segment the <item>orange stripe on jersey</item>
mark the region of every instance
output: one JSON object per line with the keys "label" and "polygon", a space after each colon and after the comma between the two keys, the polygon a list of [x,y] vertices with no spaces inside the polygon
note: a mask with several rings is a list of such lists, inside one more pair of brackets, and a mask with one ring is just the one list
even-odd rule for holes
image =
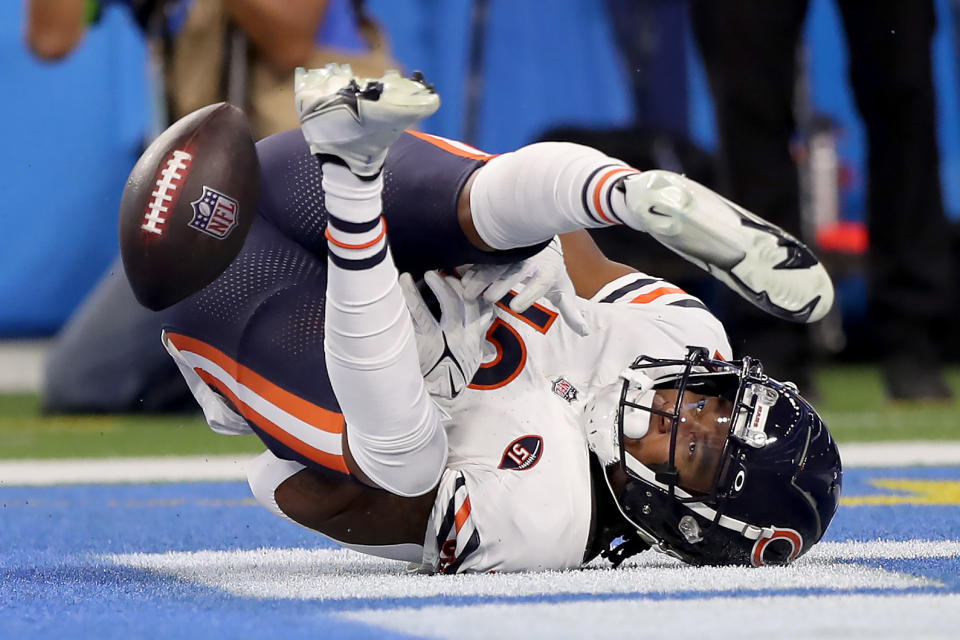
{"label": "orange stripe on jersey", "polygon": [[285,390],[252,370],[240,364],[216,348],[202,341],[181,334],[167,333],[168,337],[178,350],[196,353],[212,361],[224,369],[236,380],[276,406],[304,422],[328,433],[339,434],[344,431],[344,418],[342,414],[319,406]]}
{"label": "orange stripe on jersey", "polygon": [[297,438],[262,415],[245,403],[224,384],[210,373],[202,370],[195,370],[199,377],[229,399],[245,418],[252,422],[259,428],[281,443],[310,460],[329,468],[346,474],[350,473],[343,456],[315,448]]}
{"label": "orange stripe on jersey", "polygon": [[[512,316],[522,321],[544,335],[549,330],[559,314],[537,303],[533,303],[524,313],[518,313],[512,310],[508,305],[498,300],[495,305]],[[530,310],[534,308],[542,313],[546,318],[539,323],[535,320],[528,317]],[[511,289],[509,293],[516,297],[517,292]]]}
{"label": "orange stripe on jersey", "polygon": [[372,240],[368,242],[360,244],[351,244],[342,242],[334,239],[328,226],[325,232],[326,239],[331,243],[341,248],[358,250],[374,246],[384,238],[386,234],[386,220],[381,218],[381,223],[382,229],[378,236]]}
{"label": "orange stripe on jersey", "polygon": [[467,496],[455,515],[456,532],[459,532],[467,520],[471,512],[471,505],[469,496]]}
{"label": "orange stripe on jersey", "polygon": [[679,293],[680,294],[685,294],[686,292],[677,287],[661,287],[644,294],[641,294],[629,302],[634,303],[647,303],[666,295]]}
{"label": "orange stripe on jersey", "polygon": [[455,144],[441,137],[413,130],[406,130],[406,132],[414,136],[446,151],[459,156],[473,159],[486,161],[498,155],[486,153],[467,144],[458,142]]}
{"label": "orange stripe on jersey", "polygon": [[519,346],[520,352],[516,368],[502,379],[498,379],[495,384],[484,384],[472,382],[468,384],[468,388],[478,390],[493,390],[504,386],[514,380],[525,367],[527,356],[526,346],[516,329],[508,324],[502,318],[496,318],[486,334],[486,340],[494,344],[497,352],[495,357],[491,362],[481,363],[478,371],[491,369],[499,365],[504,355],[504,346],[495,334],[499,328],[503,328],[514,344]]}
{"label": "orange stripe on jersey", "polygon": [[606,215],[603,211],[601,200],[602,189],[605,183],[611,178],[618,174],[627,173],[640,173],[636,169],[625,167],[621,167],[609,171],[600,178],[594,189],[593,201],[596,212],[604,220],[613,224],[620,224]]}

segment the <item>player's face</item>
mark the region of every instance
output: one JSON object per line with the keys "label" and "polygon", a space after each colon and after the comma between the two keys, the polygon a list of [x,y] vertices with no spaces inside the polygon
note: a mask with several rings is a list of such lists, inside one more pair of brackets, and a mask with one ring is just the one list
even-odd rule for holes
{"label": "player's face", "polygon": [[[679,485],[688,491],[706,493],[711,490],[729,430],[733,403],[726,399],[685,391],[681,400],[680,411],[674,463],[679,473]],[[672,420],[663,416],[652,414],[648,433],[640,439],[625,439],[624,445],[628,452],[645,465],[650,466],[668,463]],[[677,390],[658,390],[653,400],[653,408],[672,414],[677,402]]]}

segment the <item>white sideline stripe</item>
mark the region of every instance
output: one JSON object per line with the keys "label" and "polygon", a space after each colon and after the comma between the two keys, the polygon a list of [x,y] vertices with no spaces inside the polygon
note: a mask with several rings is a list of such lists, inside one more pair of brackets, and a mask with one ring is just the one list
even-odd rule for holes
{"label": "white sideline stripe", "polygon": [[[890,467],[960,465],[960,442],[954,441],[890,441],[892,442],[840,444],[839,449],[844,467]],[[960,435],[960,424],[958,424],[958,435]]]}
{"label": "white sideline stripe", "polygon": [[771,593],[798,589],[842,592],[861,589],[894,590],[944,587],[936,580],[843,561],[861,559],[958,557],[960,541],[933,541],[911,540],[895,542],[840,542],[821,545],[789,568],[770,567],[757,570],[745,567],[689,567],[672,558],[652,552],[639,555],[617,570],[610,570],[602,560],[576,571],[459,575],[439,577],[408,572],[405,563],[367,556],[345,549],[268,549],[229,551],[174,552],[150,554],[112,554],[103,556],[106,561],[172,576],[246,597],[321,600],[393,598],[426,598],[438,596],[530,596],[544,594],[660,594],[696,593],[723,594],[753,589]]}
{"label": "white sideline stripe", "polygon": [[[0,461],[0,486],[38,486],[63,484],[171,482],[245,480],[244,462],[252,455],[84,459],[32,460]],[[865,467],[945,466],[960,465],[960,442],[895,442],[847,444],[840,447],[844,468]]]}
{"label": "white sideline stripe", "polygon": [[0,487],[17,486],[40,486],[70,484],[94,484],[246,480],[245,464],[253,455],[175,457],[82,459],[22,460],[0,462]]}
{"label": "white sideline stripe", "polygon": [[388,609],[366,609],[343,613],[340,617],[416,637],[458,640],[481,640],[506,636],[505,629],[522,628],[522,634],[509,634],[529,640],[636,637],[649,638],[699,638],[749,640],[768,640],[776,638],[851,639],[955,638],[960,621],[960,596],[953,594],[866,595],[852,594],[813,597],[772,594],[760,597],[744,597],[730,595],[700,599],[676,600],[590,601],[553,603],[494,603],[463,606],[435,606]]}
{"label": "white sideline stripe", "polygon": [[922,540],[917,539],[905,541],[877,540],[873,541],[823,542],[816,545],[798,562],[864,559],[908,559],[950,557],[960,557],[960,540]]}

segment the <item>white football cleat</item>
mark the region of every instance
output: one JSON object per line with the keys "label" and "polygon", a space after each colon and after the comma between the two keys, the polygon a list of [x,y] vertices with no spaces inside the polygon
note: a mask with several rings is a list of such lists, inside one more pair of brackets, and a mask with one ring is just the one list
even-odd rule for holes
{"label": "white football cleat", "polygon": [[832,281],[821,263],[804,244],[785,231],[742,208],[696,182],[670,171],[652,170],[624,178],[620,186],[625,192],[625,200],[639,227],[669,248],[710,273],[752,303],[777,317],[798,322],[811,322],[821,319],[831,308],[834,298]]}
{"label": "white football cleat", "polygon": [[320,69],[305,70],[299,67],[295,73],[295,102],[303,133],[312,153],[334,156],[344,161],[354,174],[365,177],[376,175],[381,169],[389,147],[405,129],[434,113],[439,107],[439,96],[418,71],[406,79],[394,70],[387,71],[381,79],[355,78],[350,66],[331,63]]}

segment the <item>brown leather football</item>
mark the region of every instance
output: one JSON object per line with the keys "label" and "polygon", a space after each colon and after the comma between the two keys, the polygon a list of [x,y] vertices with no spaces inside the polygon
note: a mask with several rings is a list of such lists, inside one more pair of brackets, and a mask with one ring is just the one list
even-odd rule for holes
{"label": "brown leather football", "polygon": [[240,250],[256,212],[259,183],[259,168],[255,145],[248,122],[242,110],[227,103],[217,103],[201,108],[177,121],[151,143],[135,165],[126,182],[120,206],[119,236],[124,270],[139,302],[152,310],[162,310],[203,288],[223,272]]}

